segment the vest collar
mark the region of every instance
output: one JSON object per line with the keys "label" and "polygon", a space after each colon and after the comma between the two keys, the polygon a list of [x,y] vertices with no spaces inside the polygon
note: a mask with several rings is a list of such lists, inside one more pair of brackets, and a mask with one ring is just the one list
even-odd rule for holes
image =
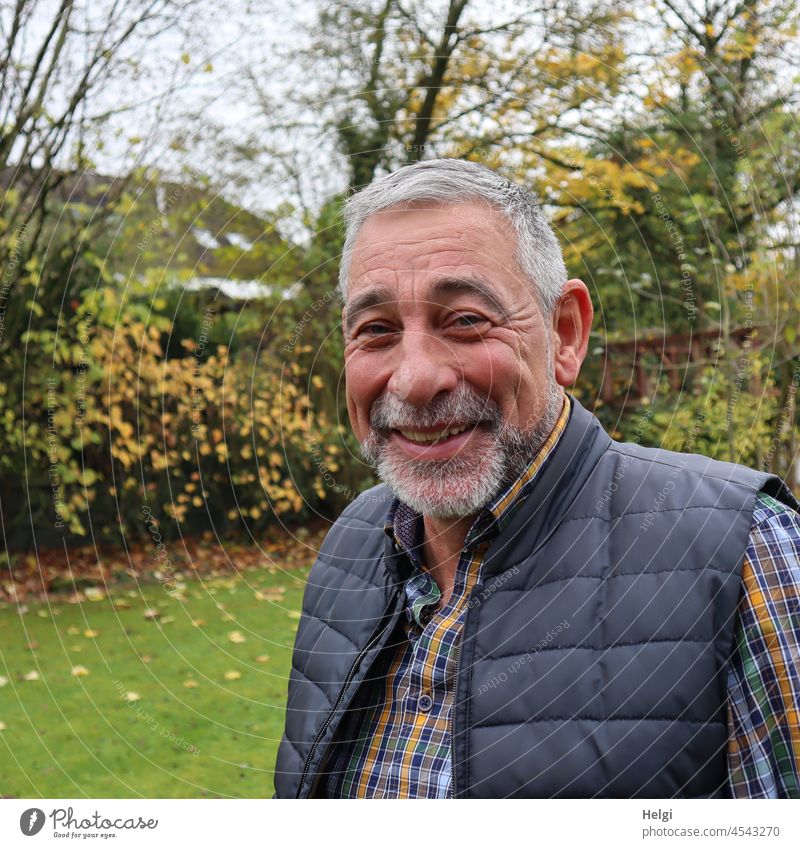
{"label": "vest collar", "polygon": [[483,579],[503,571],[529,556],[545,543],[582,489],[603,454],[613,442],[595,416],[582,405],[572,395],[572,414],[559,442],[536,478],[534,485],[525,502],[488,549],[482,568]]}

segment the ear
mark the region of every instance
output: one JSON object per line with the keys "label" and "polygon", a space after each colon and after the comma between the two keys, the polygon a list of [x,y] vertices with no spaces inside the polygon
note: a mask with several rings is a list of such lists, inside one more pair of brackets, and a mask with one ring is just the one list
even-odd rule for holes
{"label": "ear", "polygon": [[579,279],[572,279],[566,283],[553,312],[553,326],[555,342],[554,353],[554,369],[556,382],[563,387],[572,386],[576,382],[581,365],[586,355],[593,316],[593,309],[589,292],[585,284]]}

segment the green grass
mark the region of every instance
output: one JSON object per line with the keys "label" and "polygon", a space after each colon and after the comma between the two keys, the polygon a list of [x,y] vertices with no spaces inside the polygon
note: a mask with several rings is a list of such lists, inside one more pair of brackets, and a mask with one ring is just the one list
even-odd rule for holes
{"label": "green grass", "polygon": [[[243,572],[238,576],[185,581],[173,595],[160,584],[119,587],[97,600],[69,603],[66,598],[26,603],[21,609],[10,603],[0,609],[0,728],[0,797],[272,797],[274,760],[283,727],[286,690],[293,641],[308,567],[281,573],[261,569]],[[89,675],[73,676],[74,666],[84,666]],[[157,610],[159,618],[145,618],[145,609]],[[31,671],[39,673],[39,680],[23,679]],[[239,679],[225,679],[226,672],[239,672]]]}

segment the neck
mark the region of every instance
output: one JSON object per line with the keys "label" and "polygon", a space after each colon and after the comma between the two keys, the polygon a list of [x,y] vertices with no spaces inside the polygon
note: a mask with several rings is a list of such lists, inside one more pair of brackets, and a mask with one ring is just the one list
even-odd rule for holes
{"label": "neck", "polygon": [[423,515],[424,533],[424,546],[427,560],[428,551],[436,552],[439,558],[450,558],[454,556],[458,556],[463,548],[466,536],[476,516],[472,515],[459,519],[438,519]]}
{"label": "neck", "polygon": [[475,517],[471,516],[456,520],[435,519],[424,515],[423,519],[424,531],[423,556],[426,568],[438,585],[442,596],[441,605],[446,604],[453,590],[456,570],[467,533]]}

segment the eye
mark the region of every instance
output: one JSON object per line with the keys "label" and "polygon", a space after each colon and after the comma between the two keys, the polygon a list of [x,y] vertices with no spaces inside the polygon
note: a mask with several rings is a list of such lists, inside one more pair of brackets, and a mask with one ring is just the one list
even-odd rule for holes
{"label": "eye", "polygon": [[463,327],[472,327],[486,320],[483,317],[475,314],[467,313],[456,315],[453,323]]}
{"label": "eye", "polygon": [[358,331],[357,335],[378,336],[394,332],[393,328],[386,325],[374,322],[366,324]]}

